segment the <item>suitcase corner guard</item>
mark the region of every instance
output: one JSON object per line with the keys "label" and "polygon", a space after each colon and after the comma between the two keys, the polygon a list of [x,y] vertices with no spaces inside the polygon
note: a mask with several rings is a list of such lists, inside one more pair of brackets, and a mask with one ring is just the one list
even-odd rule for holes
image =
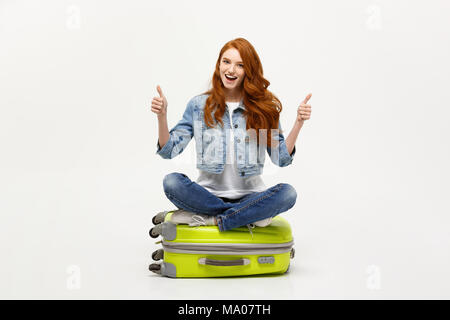
{"label": "suitcase corner guard", "polygon": [[165,276],[172,278],[176,278],[176,268],[174,264],[166,262],[162,262],[164,263],[154,263],[149,266],[149,270],[155,273],[160,275]]}
{"label": "suitcase corner guard", "polygon": [[176,278],[176,268],[174,264],[166,262],[163,262],[161,265],[161,274],[162,276],[166,276],[172,278]]}
{"label": "suitcase corner guard", "polygon": [[177,231],[177,225],[169,221],[167,221],[159,224],[150,229],[149,233],[152,238],[156,238],[160,235],[166,240],[172,241],[172,240],[176,239]]}
{"label": "suitcase corner guard", "polygon": [[177,231],[177,225],[171,222],[164,222],[163,224],[162,233],[163,234],[161,234],[164,239],[167,240],[171,241],[176,239]]}

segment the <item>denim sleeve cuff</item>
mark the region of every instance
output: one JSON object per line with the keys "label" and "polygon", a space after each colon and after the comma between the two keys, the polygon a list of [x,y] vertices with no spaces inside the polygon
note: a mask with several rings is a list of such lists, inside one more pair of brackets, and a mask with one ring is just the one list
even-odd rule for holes
{"label": "denim sleeve cuff", "polygon": [[293,158],[295,154],[296,150],[295,144],[292,152],[290,155],[291,158]]}
{"label": "denim sleeve cuff", "polygon": [[279,149],[280,155],[279,154],[280,160],[280,166],[283,167],[291,164],[296,151],[295,145],[292,152],[290,155],[288,151],[285,143],[283,143],[280,147]]}
{"label": "denim sleeve cuff", "polygon": [[161,156],[162,158],[167,159],[171,159],[171,152],[173,148],[173,142],[171,137],[169,137],[169,139],[166,143],[162,148],[160,147],[159,140],[157,142],[157,154]]}

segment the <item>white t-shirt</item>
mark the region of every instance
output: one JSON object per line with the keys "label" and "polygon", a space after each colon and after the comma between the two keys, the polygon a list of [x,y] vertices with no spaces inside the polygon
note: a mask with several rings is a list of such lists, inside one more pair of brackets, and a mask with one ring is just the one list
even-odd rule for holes
{"label": "white t-shirt", "polygon": [[[227,145],[226,163],[223,172],[219,174],[210,173],[199,169],[199,176],[196,182],[215,195],[219,197],[223,197],[231,199],[238,199],[250,193],[263,191],[267,189],[260,175],[255,175],[247,177],[243,177],[238,174],[234,152],[234,136],[233,131],[231,128],[229,138]],[[230,121],[232,122],[232,115],[234,110],[239,106],[240,102],[226,102],[229,110]]]}

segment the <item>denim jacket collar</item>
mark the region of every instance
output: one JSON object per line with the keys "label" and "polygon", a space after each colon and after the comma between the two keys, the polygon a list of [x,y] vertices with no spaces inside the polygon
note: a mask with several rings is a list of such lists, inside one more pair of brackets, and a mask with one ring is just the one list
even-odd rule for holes
{"label": "denim jacket collar", "polygon": [[[239,105],[236,109],[236,110],[239,109],[245,110],[245,105],[243,103],[243,98],[239,101]],[[226,101],[225,104],[226,109],[228,112],[228,107],[227,102],[229,101]]]}

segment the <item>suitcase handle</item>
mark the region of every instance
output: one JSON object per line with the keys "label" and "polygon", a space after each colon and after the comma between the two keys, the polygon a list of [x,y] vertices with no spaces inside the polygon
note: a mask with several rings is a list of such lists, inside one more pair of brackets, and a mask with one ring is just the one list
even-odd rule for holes
{"label": "suitcase handle", "polygon": [[246,265],[250,264],[250,260],[245,258],[241,259],[233,260],[218,260],[206,258],[199,258],[198,263],[203,265],[220,266],[239,266]]}

